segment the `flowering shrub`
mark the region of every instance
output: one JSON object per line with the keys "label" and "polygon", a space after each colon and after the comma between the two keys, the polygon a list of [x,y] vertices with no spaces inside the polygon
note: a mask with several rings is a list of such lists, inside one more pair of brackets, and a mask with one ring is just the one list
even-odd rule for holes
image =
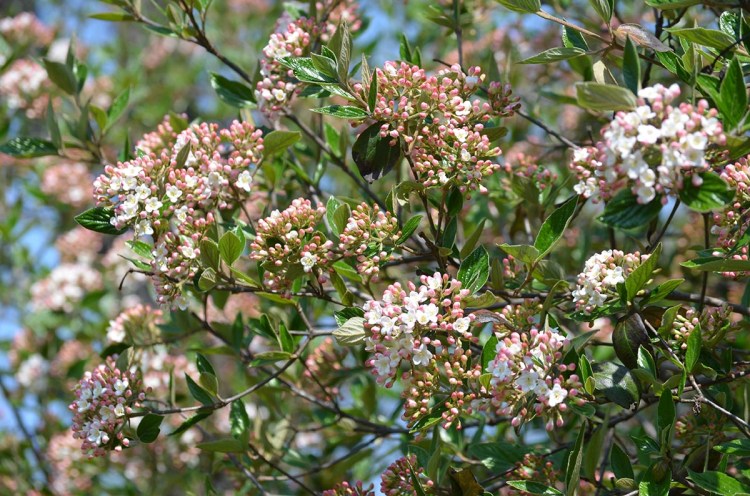
{"label": "flowering shrub", "polygon": [[542,2],[536,0],[389,2],[233,0],[229,2],[106,0],[102,12],[44,1],[33,14],[8,1],[0,9],[0,356],[0,494],[279,494],[340,496],[749,494],[748,354],[750,214],[748,23],[742,5],[713,1],[598,1]]}

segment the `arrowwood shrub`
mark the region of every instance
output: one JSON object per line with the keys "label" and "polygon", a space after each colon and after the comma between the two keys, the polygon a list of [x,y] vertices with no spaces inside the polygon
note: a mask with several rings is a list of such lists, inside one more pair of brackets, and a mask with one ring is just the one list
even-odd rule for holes
{"label": "arrowwood shrub", "polygon": [[460,0],[392,2],[231,0],[101,1],[73,5],[49,0],[0,6],[0,392],[0,491],[4,494],[280,494],[341,496],[750,494],[749,364],[750,276],[750,147],[746,77],[750,48],[745,4],[721,1],[623,0]]}

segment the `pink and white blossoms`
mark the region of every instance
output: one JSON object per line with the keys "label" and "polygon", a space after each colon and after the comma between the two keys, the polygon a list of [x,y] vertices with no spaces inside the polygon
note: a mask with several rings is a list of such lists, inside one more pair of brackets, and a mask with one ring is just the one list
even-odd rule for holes
{"label": "pink and white blossoms", "polygon": [[31,45],[38,46],[47,46],[53,41],[55,34],[53,30],[44,24],[31,12],[22,12],[13,17],[8,17],[0,19],[0,35],[8,42],[17,47],[27,46]]}
{"label": "pink and white blossoms", "polygon": [[326,279],[325,274],[328,270],[333,256],[331,250],[334,244],[321,233],[315,230],[326,210],[322,204],[314,208],[309,200],[298,198],[284,211],[275,210],[267,217],[258,221],[255,238],[251,245],[250,259],[260,262],[265,270],[265,282],[273,289],[288,289],[294,279],[308,273],[322,284]]}
{"label": "pink and white blossoms", "polygon": [[[510,86],[492,82],[487,90],[488,100],[484,101],[474,97],[486,77],[477,66],[469,68],[465,74],[457,64],[430,77],[421,67],[403,62],[387,61],[382,69],[376,69],[378,91],[371,117],[382,123],[380,134],[383,138],[390,137],[392,147],[402,140],[408,150],[416,179],[426,187],[442,186],[454,182],[462,192],[477,190],[483,193],[487,191],[481,182],[501,167],[493,160],[502,153],[500,148],[493,145],[485,127],[490,119],[513,116],[519,106],[517,98],[512,97]],[[369,82],[356,86],[366,100],[369,90]]]}
{"label": "pink and white blossoms", "polygon": [[576,289],[571,293],[578,309],[590,313],[602,306],[611,298],[617,298],[617,284],[624,283],[628,275],[651,256],[637,252],[627,254],[618,250],[606,250],[592,256],[585,262],[584,271],[578,275],[578,283]]}
{"label": "pink and white blossoms", "polygon": [[124,342],[131,344],[142,345],[158,342],[159,332],[157,325],[162,323],[163,313],[160,309],[156,309],[148,306],[139,304],[120,313],[115,319],[110,321],[107,330],[107,339],[111,342],[119,343]]}
{"label": "pink and white blossoms", "polygon": [[446,428],[457,420],[465,404],[476,396],[466,388],[467,380],[481,376],[481,366],[471,364],[472,349],[464,349],[463,344],[478,342],[471,330],[474,315],[464,315],[464,299],[470,291],[461,289],[461,283],[446,274],[436,273],[432,276],[421,276],[419,288],[410,281],[404,289],[399,282],[387,287],[381,300],[370,300],[364,306],[364,324],[370,335],[366,340],[368,350],[373,356],[365,362],[380,383],[390,388],[400,376],[404,384],[405,411],[403,417],[411,425],[431,411],[433,401],[445,409],[442,414]]}
{"label": "pink and white blossoms", "polygon": [[17,59],[0,75],[0,96],[10,110],[15,111],[23,111],[28,119],[37,119],[43,116],[49,100],[49,93],[52,88],[46,71],[41,65],[30,59]]}
{"label": "pink and white blossoms", "polygon": [[129,445],[129,440],[124,436],[122,431],[133,408],[146,398],[139,374],[132,372],[121,371],[116,367],[113,357],[109,357],[105,364],[101,364],[92,372],[86,372],[75,389],[76,400],[68,406],[73,413],[72,429],[74,438],[81,440],[81,449],[91,457],[102,456],[109,450],[119,450]]}
{"label": "pink and white blossoms", "polygon": [[649,203],[660,195],[662,203],[666,203],[668,195],[674,195],[684,187],[686,180],[699,187],[702,180],[699,174],[710,170],[712,164],[719,155],[712,147],[725,144],[726,139],[715,109],[709,109],[706,100],[700,100],[696,106],[685,103],[675,107],[670,104],[680,95],[680,88],[675,84],[668,88],[659,84],[639,90],[638,107],[630,112],[618,111],[613,121],[602,130],[602,140],[595,145],[574,150],[570,166],[579,181],[574,188],[578,194],[596,201],[607,200],[620,190],[628,187],[637,198],[639,203]]}
{"label": "pink and white blossoms", "polygon": [[401,235],[397,218],[389,212],[384,212],[376,205],[370,206],[366,203],[362,203],[354,209],[343,231],[339,237],[339,248],[346,257],[356,257],[357,265],[357,270],[360,274],[370,278],[377,276],[381,265],[392,258],[391,252],[392,248]]}
{"label": "pink and white blossoms", "polygon": [[417,490],[416,484],[417,479],[423,490],[428,494],[433,494],[432,488],[435,484],[427,476],[423,467],[418,465],[416,456],[412,454],[406,457],[401,457],[394,462],[385,470],[381,476],[381,482],[380,489],[381,493],[387,496],[417,496],[421,493]]}
{"label": "pink and white blossoms", "polygon": [[42,176],[40,188],[46,194],[65,204],[69,205],[75,208],[79,208],[90,204],[93,190],[92,185],[92,177],[87,167],[83,163],[69,162],[58,162],[44,169]]}
{"label": "pink and white blossoms", "polygon": [[73,312],[88,293],[102,288],[103,283],[101,274],[87,263],[63,263],[53,269],[48,276],[34,283],[31,288],[31,298],[32,306],[36,309],[45,309],[64,312]]}
{"label": "pink and white blossoms", "polygon": [[137,237],[149,236],[154,240],[153,259],[154,281],[161,303],[177,302],[181,307],[186,305],[183,290],[184,283],[192,280],[200,266],[200,243],[210,226],[215,223],[217,210],[231,209],[247,198],[251,190],[252,168],[258,164],[263,150],[261,132],[247,122],[234,121],[228,128],[219,130],[218,125],[205,123],[192,125],[180,133],[175,133],[167,117],[155,133],[148,134],[136,147],[140,156],[132,160],[105,167],[105,172],[94,182],[96,199],[99,206],[113,208],[111,223],[118,229],[132,227]]}

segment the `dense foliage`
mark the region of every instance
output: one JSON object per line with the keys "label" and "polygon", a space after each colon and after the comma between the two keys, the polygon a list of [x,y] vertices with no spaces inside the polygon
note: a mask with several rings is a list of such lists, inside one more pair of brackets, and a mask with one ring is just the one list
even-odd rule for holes
{"label": "dense foliage", "polygon": [[641,495],[750,493],[750,342],[746,336],[750,319],[750,147],[746,72],[750,72],[750,25],[744,1],[723,0],[499,0],[270,2],[266,0],[102,0],[94,12],[39,0],[35,13],[11,0],[0,12],[0,218],[1,390],[0,491],[10,494],[318,494],[326,496],[415,495]]}

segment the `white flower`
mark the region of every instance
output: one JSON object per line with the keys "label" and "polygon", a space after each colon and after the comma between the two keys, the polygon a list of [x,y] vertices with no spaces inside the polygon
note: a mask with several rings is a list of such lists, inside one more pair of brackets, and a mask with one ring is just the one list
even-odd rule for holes
{"label": "white flower", "polygon": [[119,396],[123,395],[126,390],[128,389],[129,383],[127,379],[119,379],[115,382],[114,389],[115,393],[118,397]]}
{"label": "white flower", "polygon": [[538,384],[539,376],[535,371],[527,371],[522,372],[515,382],[516,386],[524,393],[527,393],[533,391],[537,388]]}
{"label": "white flower", "polygon": [[471,320],[467,317],[463,317],[456,320],[453,324],[453,330],[461,333],[465,333],[469,328]]}
{"label": "white flower", "polygon": [[416,318],[417,322],[421,325],[428,325],[431,323],[436,323],[439,311],[438,307],[434,304],[430,304],[420,307],[416,312]]}
{"label": "white flower", "polygon": [[568,395],[568,391],[560,386],[560,384],[555,384],[553,388],[548,392],[548,403],[551,408],[563,402]]}
{"label": "white flower", "polygon": [[121,417],[125,415],[125,410],[123,404],[119,403],[114,407],[114,413],[117,417]]}
{"label": "white flower", "polygon": [[389,356],[382,354],[378,354],[373,360],[373,364],[379,376],[386,376],[390,375],[391,369],[391,360]]}
{"label": "white flower", "polygon": [[685,138],[685,144],[689,147],[696,150],[704,150],[708,142],[708,138],[703,132],[697,132],[688,134]]}
{"label": "white flower", "polygon": [[150,213],[156,211],[158,211],[162,206],[162,202],[160,201],[155,197],[149,197],[145,202],[145,210]]}
{"label": "white flower", "polygon": [[652,87],[647,87],[643,88],[638,91],[638,97],[649,100],[655,99],[659,96],[659,92],[656,86]]}
{"label": "white flower", "polygon": [[625,282],[625,278],[623,272],[623,268],[618,266],[613,269],[608,269],[605,273],[605,277],[602,281],[603,283],[611,286],[615,286],[619,283]]}
{"label": "white flower", "polygon": [[465,142],[469,134],[469,131],[463,128],[457,128],[456,130],[455,128],[453,133],[455,138],[460,142]]}
{"label": "white flower", "polygon": [[188,259],[194,259],[197,257],[197,253],[192,245],[183,245],[179,248],[184,257]]}
{"label": "white flower", "polygon": [[433,356],[431,352],[427,348],[425,344],[421,344],[419,348],[415,348],[412,360],[415,365],[428,365]]}
{"label": "white flower", "polygon": [[491,383],[494,385],[505,381],[511,376],[512,372],[508,366],[508,362],[503,360],[496,360],[496,361],[487,366],[487,371],[491,373],[493,377]]}
{"label": "white flower", "polygon": [[237,178],[236,185],[238,188],[243,190],[249,193],[251,188],[252,178],[250,172],[244,169]]}
{"label": "white flower", "polygon": [[644,144],[655,144],[661,136],[660,130],[654,126],[650,125],[639,125],[638,128],[638,141]]}
{"label": "white flower", "polygon": [[318,256],[309,252],[304,252],[301,257],[300,262],[302,264],[304,272],[308,273],[312,271],[313,268],[318,261]]}
{"label": "white flower", "polygon": [[574,150],[573,159],[576,162],[584,162],[589,158],[590,154],[590,152],[588,148],[582,147],[583,148],[578,148]]}
{"label": "white flower", "polygon": [[166,187],[166,194],[169,199],[172,203],[176,203],[178,199],[182,196],[182,191],[176,186],[171,184]]}

